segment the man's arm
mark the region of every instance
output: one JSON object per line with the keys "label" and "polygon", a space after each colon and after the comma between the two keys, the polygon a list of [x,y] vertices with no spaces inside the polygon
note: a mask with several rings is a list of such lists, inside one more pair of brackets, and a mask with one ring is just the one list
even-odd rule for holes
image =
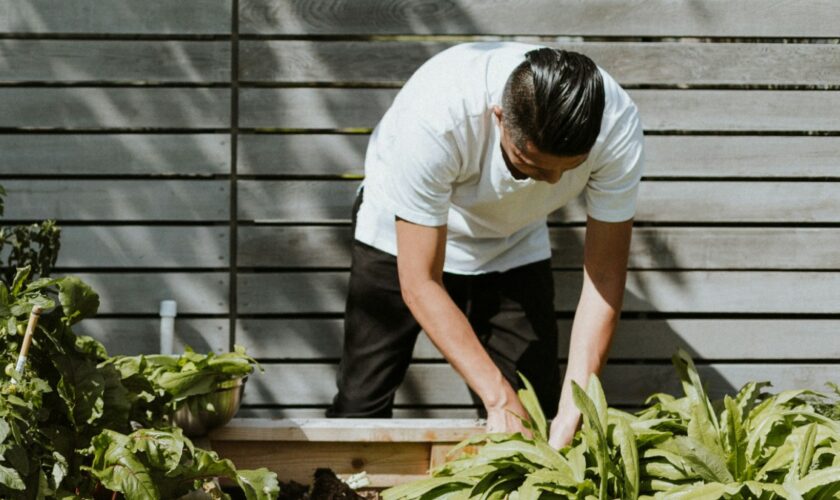
{"label": "man's arm", "polygon": [[488,412],[487,425],[488,432],[515,432],[524,430],[518,419],[508,412],[526,415],[513,389],[484,349],[465,316],[446,292],[442,281],[446,239],[446,226],[432,227],[419,225],[398,219],[396,225],[398,255],[397,260],[401,291],[405,302],[419,323],[439,350],[472,389],[482,400]]}
{"label": "man's arm", "polygon": [[571,380],[585,388],[591,373],[599,374],[606,360],[612,337],[620,315],[625,285],[632,227],[632,220],[618,223],[601,222],[590,217],[587,221],[584,249],[584,281],[573,324],[567,365],[557,414],[551,426],[549,443],[558,449],[568,444],[573,437],[579,423],[580,413],[572,399]]}

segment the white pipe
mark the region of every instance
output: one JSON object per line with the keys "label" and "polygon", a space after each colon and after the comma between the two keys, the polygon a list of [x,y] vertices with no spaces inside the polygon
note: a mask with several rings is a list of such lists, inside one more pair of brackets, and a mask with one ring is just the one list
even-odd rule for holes
{"label": "white pipe", "polygon": [[161,319],[160,328],[160,353],[166,355],[172,355],[174,350],[174,320],[177,315],[177,303],[173,300],[165,300],[160,302],[160,315]]}

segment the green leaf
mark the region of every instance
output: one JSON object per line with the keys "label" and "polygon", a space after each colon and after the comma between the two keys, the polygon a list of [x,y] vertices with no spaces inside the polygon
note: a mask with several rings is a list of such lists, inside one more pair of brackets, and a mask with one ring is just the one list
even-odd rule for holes
{"label": "green leaf", "polygon": [[619,441],[619,448],[623,466],[624,488],[624,493],[623,498],[636,499],[639,494],[639,490],[640,476],[638,451],[634,434],[628,423],[622,419],[618,419]]}
{"label": "green leaf", "polygon": [[544,440],[548,438],[547,422],[534,389],[531,384],[523,374],[518,372],[518,374],[526,388],[518,390],[518,396],[522,404],[528,413],[533,424],[535,437]]}
{"label": "green leaf", "polygon": [[698,405],[703,409],[702,413],[713,427],[715,434],[719,434],[719,425],[714,410],[702,384],[701,380],[692,359],[688,353],[680,348],[671,359],[679,375],[684,392],[693,405]]}
{"label": "green leaf", "polygon": [[799,465],[797,472],[797,480],[805,476],[806,476],[811,466],[815,451],[817,431],[818,425],[813,423],[809,425],[808,424],[806,433],[797,454]]}
{"label": "green leaf", "polygon": [[57,284],[59,291],[59,301],[62,307],[63,313],[63,319],[67,325],[73,324],[85,318],[92,317],[97,313],[100,302],[99,297],[93,290],[93,289],[78,278],[73,276],[68,276],[57,280]]}
{"label": "green leaf", "polygon": [[726,457],[717,450],[710,449],[700,442],[685,436],[677,436],[661,444],[659,447],[682,457],[689,466],[706,481],[726,484],[735,481],[726,465]]}
{"label": "green leaf", "polygon": [[741,407],[730,397],[727,394],[724,399],[725,410],[721,419],[724,426],[724,436],[725,450],[727,454],[727,465],[730,471],[736,480],[744,480],[747,467],[746,456],[746,433],[742,425],[743,415],[741,412]]}
{"label": "green leaf", "polygon": [[831,467],[833,468],[824,469],[812,472],[806,476],[800,479],[795,482],[795,488],[800,494],[804,495],[817,488],[830,485],[840,485],[840,470],[836,467]]}
{"label": "green leaf", "polygon": [[103,377],[92,360],[64,355],[53,356],[52,361],[61,376],[57,385],[58,393],[67,406],[67,415],[71,423],[79,429],[94,422],[102,416],[104,409],[104,402],[103,398],[105,383]]}
{"label": "green leaf", "polygon": [[25,282],[29,276],[31,271],[31,266],[26,266],[17,269],[16,273],[12,282],[11,293],[14,297],[18,295],[22,289]]}
{"label": "green leaf", "polygon": [[279,485],[276,474],[265,468],[260,468],[255,470],[238,470],[236,473],[236,482],[242,490],[245,495],[247,500],[272,500],[277,498],[279,493]]}
{"label": "green leaf", "polygon": [[446,477],[435,477],[427,479],[413,482],[393,487],[383,491],[380,496],[384,500],[404,500],[424,498],[435,498],[434,493],[439,493],[445,491],[470,490],[476,482],[466,478]]}
{"label": "green leaf", "polygon": [[21,491],[26,489],[26,486],[16,470],[2,465],[0,465],[0,484],[12,490]]}
{"label": "green leaf", "polygon": [[713,482],[680,487],[673,489],[660,497],[664,500],[718,500],[727,492],[728,488],[725,484]]}

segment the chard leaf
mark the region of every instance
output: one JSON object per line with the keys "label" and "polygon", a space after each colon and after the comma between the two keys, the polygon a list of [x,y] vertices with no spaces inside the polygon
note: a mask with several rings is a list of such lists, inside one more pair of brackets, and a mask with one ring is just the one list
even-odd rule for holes
{"label": "chard leaf", "polygon": [[57,385],[58,393],[67,406],[69,420],[77,429],[94,422],[102,416],[104,408],[104,402],[103,397],[105,384],[102,375],[91,360],[62,354],[53,357],[52,361],[61,376]]}
{"label": "chard leaf", "polygon": [[31,266],[26,266],[21,268],[17,268],[16,273],[13,279],[11,289],[11,294],[14,296],[18,295],[22,289],[24,284],[29,276],[31,271]]}
{"label": "chard leaf", "polygon": [[78,278],[73,276],[69,276],[57,280],[57,284],[59,291],[59,301],[62,307],[63,313],[63,321],[69,325],[73,324],[83,319],[94,316],[97,312],[100,304],[99,297],[93,290],[93,289]]}

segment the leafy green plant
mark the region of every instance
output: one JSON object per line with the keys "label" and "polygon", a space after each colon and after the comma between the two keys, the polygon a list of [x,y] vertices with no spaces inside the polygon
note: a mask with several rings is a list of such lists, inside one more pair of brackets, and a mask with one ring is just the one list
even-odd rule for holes
{"label": "leafy green plant", "polygon": [[680,398],[658,393],[648,399],[649,407],[633,415],[607,406],[598,378],[593,375],[585,391],[574,383],[574,400],[582,414],[582,427],[570,445],[558,452],[548,446],[545,421],[529,385],[518,394],[531,417],[524,423],[532,432],[530,439],[519,433],[481,435],[460,444],[453,452],[460,453],[471,445],[479,448],[433,470],[431,478],[389,489],[383,493],[385,500],[447,498],[488,498],[537,499],[541,498],[612,499],[660,498],[671,499],[831,499],[840,494],[840,423],[816,411],[812,401],[822,401],[823,396],[809,391],[787,391],[773,396],[762,391],[769,383],[747,383],[734,397],[726,396],[719,406],[710,402],[691,358],[680,350],[673,359],[686,396]]}
{"label": "leafy green plant", "polygon": [[[48,277],[57,260],[60,247],[60,229],[54,221],[48,220],[43,222],[34,224],[6,227],[0,227],[0,255],[4,256],[2,267],[2,280],[8,287],[12,282],[18,268],[30,267],[30,273],[29,278]],[[0,185],[0,216],[3,216],[5,189]]]}
{"label": "leafy green plant", "polygon": [[142,429],[128,435],[106,430],[94,438],[89,452],[93,455],[92,465],[84,468],[110,490],[123,493],[127,500],[153,500],[178,498],[186,493],[201,489],[213,493],[214,498],[231,498],[219,490],[213,479],[217,477],[227,478],[238,485],[248,500],[265,500],[276,498],[279,492],[277,477],[266,469],[237,471],[231,460],[221,459],[213,452],[194,447],[193,443],[177,429],[169,431]]}
{"label": "leafy green plant", "polygon": [[[28,499],[77,497],[90,498],[99,480],[93,471],[101,472],[105,468],[90,468],[93,458],[100,455],[106,464],[112,456],[105,451],[122,442],[120,437],[138,427],[146,428],[144,437],[172,434],[178,440],[179,430],[170,430],[166,415],[169,396],[140,373],[126,374],[109,361],[103,345],[92,338],[76,335],[72,330],[73,325],[95,314],[99,305],[98,294],[76,277],[29,279],[30,268],[19,269],[10,286],[0,283],[0,356],[8,365],[0,377],[0,499]],[[266,470],[233,472],[233,465],[191,445],[182,466],[167,471],[167,478],[188,486],[192,485],[197,471],[227,475],[245,484],[270,485],[276,476]],[[14,367],[26,321],[34,306],[44,309],[32,342],[24,374],[15,373]],[[224,375],[237,372],[238,362],[222,363]],[[143,450],[131,448],[132,452],[152,454],[164,445],[159,443]],[[211,360],[224,357],[208,356]]]}

